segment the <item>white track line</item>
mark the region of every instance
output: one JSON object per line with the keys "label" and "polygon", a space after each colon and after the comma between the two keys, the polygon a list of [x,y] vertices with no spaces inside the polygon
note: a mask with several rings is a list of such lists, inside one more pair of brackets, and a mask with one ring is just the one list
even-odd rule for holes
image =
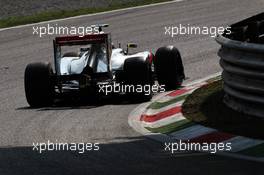
{"label": "white track line", "polygon": [[108,11],[96,13],[84,15],[75,16],[66,18],[52,20],[35,23],[22,25],[12,27],[4,28],[0,29],[0,33],[2,31],[13,29],[21,28],[31,26],[42,24],[44,24],[54,22],[63,21],[67,20],[76,19],[80,18],[93,16],[107,14],[116,12],[127,11],[125,10],[139,9],[148,7],[152,7],[161,5],[170,4],[178,2],[181,2],[185,0],[174,0],[172,1],[157,3],[146,5],[132,7],[120,9]]}
{"label": "white track line", "polygon": [[222,70],[221,72],[218,72],[205,77],[205,78],[198,79],[191,82],[185,83],[183,83],[183,86],[195,86],[197,84],[201,83],[210,79],[213,78],[220,76],[222,74]]}

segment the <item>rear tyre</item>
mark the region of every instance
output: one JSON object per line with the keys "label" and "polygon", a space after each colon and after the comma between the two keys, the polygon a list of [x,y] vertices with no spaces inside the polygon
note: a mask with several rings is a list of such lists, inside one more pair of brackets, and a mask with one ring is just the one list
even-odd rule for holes
{"label": "rear tyre", "polygon": [[154,63],[155,71],[158,81],[160,85],[165,85],[165,90],[170,90],[178,88],[182,83],[185,78],[184,69],[181,56],[180,53],[176,47],[172,46],[165,46],[167,47],[162,47],[158,49],[155,55]]}
{"label": "rear tyre", "polygon": [[151,64],[148,58],[147,60],[146,60],[142,58],[138,57],[134,58],[130,58],[126,60],[125,59],[124,67],[125,81],[124,79],[125,85],[132,87],[133,85],[134,87],[134,91],[132,92],[128,92],[128,93],[133,100],[139,100],[146,101],[151,99],[152,97],[152,90],[151,90],[153,82],[151,68]]}
{"label": "rear tyre", "polygon": [[53,101],[54,90],[54,86],[51,80],[51,77],[53,73],[50,63],[33,63],[27,65],[24,76],[24,82],[26,98],[28,103],[31,107],[43,107],[52,105]]}

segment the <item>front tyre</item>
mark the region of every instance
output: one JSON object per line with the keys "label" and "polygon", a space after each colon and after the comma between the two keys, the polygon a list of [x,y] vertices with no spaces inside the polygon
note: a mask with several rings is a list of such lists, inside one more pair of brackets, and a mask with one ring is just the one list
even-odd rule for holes
{"label": "front tyre", "polygon": [[185,78],[184,69],[181,56],[179,51],[176,47],[172,46],[165,46],[167,47],[162,47],[158,49],[155,55],[154,63],[155,71],[158,81],[160,85],[165,85],[165,90],[170,90],[178,88],[182,83]]}
{"label": "front tyre", "polygon": [[24,84],[26,97],[28,104],[32,107],[43,107],[52,105],[53,101],[54,90],[54,86],[52,82],[51,77],[53,73],[50,63],[46,63],[38,62],[39,63],[34,63],[28,64],[25,70],[24,79]]}

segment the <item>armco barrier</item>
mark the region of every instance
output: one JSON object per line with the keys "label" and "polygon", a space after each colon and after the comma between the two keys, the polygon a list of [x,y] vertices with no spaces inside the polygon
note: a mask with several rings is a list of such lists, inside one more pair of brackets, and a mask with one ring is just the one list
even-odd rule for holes
{"label": "armco barrier", "polygon": [[233,109],[238,111],[244,113],[255,116],[264,118],[264,41],[263,36],[264,32],[263,28],[264,24],[264,15],[262,14],[255,16],[247,19],[231,26],[232,33],[228,36],[224,34],[225,35],[220,35],[215,39],[222,46],[217,54],[221,57],[220,64],[223,69],[222,77],[224,82],[224,90],[226,94],[224,100],[225,104]]}

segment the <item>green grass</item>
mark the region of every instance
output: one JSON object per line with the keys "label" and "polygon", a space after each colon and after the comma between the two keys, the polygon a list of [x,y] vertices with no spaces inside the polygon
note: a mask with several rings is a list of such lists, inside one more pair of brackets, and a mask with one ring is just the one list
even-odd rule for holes
{"label": "green grass", "polygon": [[2,28],[20,25],[34,23],[51,20],[64,18],[81,15],[101,12],[108,11],[125,8],[150,4],[168,1],[172,1],[170,0],[143,0],[139,2],[137,2],[123,3],[117,0],[113,1],[111,5],[107,7],[101,8],[84,8],[76,10],[70,10],[52,11],[48,11],[29,16],[16,16],[3,19],[0,20],[0,28]]}
{"label": "green grass", "polygon": [[199,123],[208,127],[215,128],[221,131],[229,133],[236,135],[240,135],[253,138],[264,139],[264,121],[263,119],[251,116],[237,112],[228,107],[223,103],[224,93],[222,86],[222,80],[213,82],[208,85],[198,89],[193,93],[189,96],[187,98],[183,105],[183,109],[182,110],[185,117],[194,122]]}

